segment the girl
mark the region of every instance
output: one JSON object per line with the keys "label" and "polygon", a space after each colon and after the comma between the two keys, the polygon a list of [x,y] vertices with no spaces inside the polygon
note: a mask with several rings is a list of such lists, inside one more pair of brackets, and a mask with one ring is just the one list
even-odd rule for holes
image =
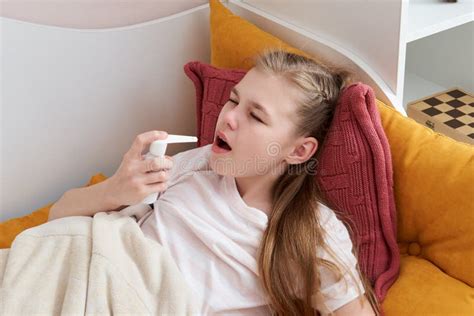
{"label": "girl", "polygon": [[203,300],[202,314],[243,315],[312,315],[317,314],[350,315],[373,315],[379,312],[379,307],[371,288],[359,270],[348,231],[332,210],[324,204],[314,178],[314,166],[327,131],[341,89],[347,84],[348,76],[345,71],[336,71],[302,56],[278,50],[268,50],[255,58],[254,66],[233,89],[217,120],[214,143],[180,153],[164,159],[144,160],[143,156],[152,141],[165,138],[167,133],[152,131],[139,135],[114,175],[105,181],[94,186],[69,191],[51,208],[50,219],[73,215],[92,215],[100,211],[119,210],[125,206],[138,203],[151,192],[160,192],[159,198],[153,205],[154,210],[141,217],[138,222],[145,235],[168,248],[189,285]]}

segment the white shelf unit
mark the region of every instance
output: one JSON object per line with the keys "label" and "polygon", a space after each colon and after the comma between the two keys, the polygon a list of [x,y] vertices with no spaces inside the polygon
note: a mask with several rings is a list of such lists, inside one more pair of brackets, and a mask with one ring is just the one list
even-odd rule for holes
{"label": "white shelf unit", "polygon": [[459,0],[453,3],[437,0],[410,0],[407,13],[408,19],[405,40],[401,40],[401,45],[405,45],[406,55],[404,78],[403,105],[406,110],[408,103],[427,96],[456,86],[472,93],[474,89],[474,0]]}
{"label": "white shelf unit", "polygon": [[406,37],[406,42],[408,43],[466,23],[473,20],[473,1],[467,0],[459,0],[455,3],[451,3],[446,1],[434,0],[410,0],[408,14],[408,33]]}
{"label": "white shelf unit", "polygon": [[[410,102],[420,99],[424,97],[453,87],[457,87],[461,88],[467,92],[474,93],[474,23],[472,20],[462,24],[458,24],[459,18],[453,17],[451,21],[451,27],[448,27],[448,19],[443,22],[443,28],[438,28],[436,33],[431,34],[406,43],[406,55],[403,103],[405,110]],[[433,31],[434,27],[428,27],[423,30],[431,29]]]}
{"label": "white shelf unit", "polygon": [[[229,0],[230,8],[241,7],[279,23],[283,21],[301,34],[309,34],[350,58],[373,78],[396,109],[406,116],[406,104],[415,99],[452,87],[457,86],[469,92],[474,92],[473,72],[474,26],[474,0],[459,0],[453,4],[442,0],[385,0],[377,1],[345,0],[335,1],[319,0],[307,1],[303,0],[285,1],[251,0]],[[265,23],[261,23],[260,27],[265,27]],[[292,44],[291,37],[288,42]]]}

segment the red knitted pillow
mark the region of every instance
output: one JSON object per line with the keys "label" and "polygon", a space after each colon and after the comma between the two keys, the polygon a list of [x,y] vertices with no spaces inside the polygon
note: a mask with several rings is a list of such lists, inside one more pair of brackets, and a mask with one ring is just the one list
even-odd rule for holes
{"label": "red knitted pillow", "polygon": [[[356,232],[354,243],[358,246],[358,260],[362,271],[369,279],[374,287],[378,300],[382,302],[388,289],[397,278],[399,269],[399,255],[396,239],[396,224],[395,207],[393,194],[391,157],[387,141],[375,103],[374,91],[368,86],[357,82],[345,88],[341,93],[329,131],[327,139],[321,153],[316,176],[316,180],[327,197],[331,207],[337,211],[339,218]],[[196,88],[197,134],[199,138],[199,147],[213,142],[216,121],[220,111],[229,97],[231,89],[242,79],[247,71],[238,69],[221,69],[195,60],[184,65],[184,71],[193,82]]]}
{"label": "red knitted pillow", "polygon": [[375,95],[371,87],[359,82],[348,86],[341,92],[329,130],[320,155],[316,178],[332,209],[336,210],[341,220],[350,226],[356,234],[353,238],[358,247],[358,258],[361,269],[373,284],[378,299],[382,301],[391,285],[395,282],[399,271],[400,260],[396,237],[396,219],[391,156],[389,145],[382,126],[379,113],[375,101]]}

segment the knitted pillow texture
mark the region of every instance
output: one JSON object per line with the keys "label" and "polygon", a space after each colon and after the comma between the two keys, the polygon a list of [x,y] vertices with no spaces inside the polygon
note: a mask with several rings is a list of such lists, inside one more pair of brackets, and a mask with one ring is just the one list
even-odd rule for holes
{"label": "knitted pillow texture", "polygon": [[[359,250],[357,254],[361,270],[370,281],[380,302],[384,299],[388,289],[395,281],[398,275],[400,259],[396,239],[396,218],[394,201],[391,158],[387,140],[385,136],[375,102],[374,92],[370,87],[362,83],[355,83],[345,88],[341,93],[329,131],[327,139],[321,153],[315,180],[326,195],[329,204],[336,212],[339,218],[355,232],[353,241]],[[218,68],[198,61],[190,61],[184,67],[184,71],[194,84],[196,92],[196,107],[198,146],[203,146],[212,143],[218,115],[229,97],[231,89],[245,76],[247,70]]]}
{"label": "knitted pillow texture", "polygon": [[341,91],[335,110],[334,116],[321,152],[316,177],[320,188],[333,209],[337,211],[340,218],[357,234],[353,237],[358,247],[358,257],[362,270],[372,283],[379,300],[384,298],[390,286],[396,281],[399,271],[400,259],[396,236],[397,232],[396,223],[395,201],[393,191],[393,178],[391,154],[387,138],[384,131],[375,101],[375,95],[373,89],[369,86],[359,82],[350,85]]}

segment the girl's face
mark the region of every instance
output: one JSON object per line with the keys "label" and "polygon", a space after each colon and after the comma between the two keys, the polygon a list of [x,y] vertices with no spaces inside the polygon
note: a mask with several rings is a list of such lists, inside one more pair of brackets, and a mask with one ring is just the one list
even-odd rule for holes
{"label": "girl's face", "polygon": [[[210,167],[217,173],[223,175],[231,175],[235,177],[243,177],[263,175],[269,172],[275,172],[281,174],[288,163],[301,162],[301,148],[297,150],[308,138],[294,136],[296,116],[296,106],[300,93],[295,86],[283,77],[269,75],[253,67],[233,89],[228,100],[225,104],[218,117],[210,161]],[[227,145],[219,139],[224,138]]]}

